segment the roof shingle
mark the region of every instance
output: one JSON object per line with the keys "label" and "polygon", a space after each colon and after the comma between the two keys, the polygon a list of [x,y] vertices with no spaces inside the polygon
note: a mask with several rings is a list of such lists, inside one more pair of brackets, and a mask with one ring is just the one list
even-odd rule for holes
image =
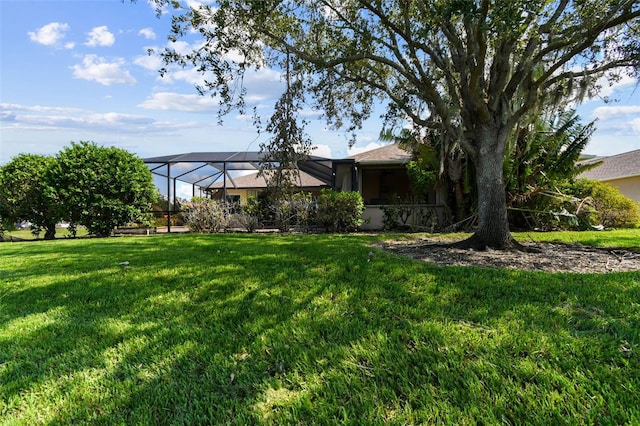
{"label": "roof shingle", "polygon": [[392,144],[364,152],[348,157],[348,159],[353,159],[357,163],[364,164],[362,163],[379,164],[407,164],[411,159],[411,153],[404,150],[397,144]]}
{"label": "roof shingle", "polygon": [[580,164],[591,164],[599,161],[603,162],[598,166],[581,174],[579,177],[602,181],[607,181],[632,177],[636,176],[640,176],[640,149],[606,157],[597,157],[583,162]]}

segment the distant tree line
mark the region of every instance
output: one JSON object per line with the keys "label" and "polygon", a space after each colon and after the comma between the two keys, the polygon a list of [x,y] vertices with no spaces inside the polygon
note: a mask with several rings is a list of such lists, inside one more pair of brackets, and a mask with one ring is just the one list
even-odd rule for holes
{"label": "distant tree line", "polygon": [[0,168],[0,231],[20,221],[30,222],[32,231],[36,233],[44,232],[44,239],[54,239],[57,223],[68,222],[73,236],[78,226],[85,226],[90,234],[101,237],[109,236],[114,227],[146,220],[146,215],[158,195],[149,170],[141,159],[123,149],[99,146],[92,142],[82,141],[64,148],[54,157],[31,154],[19,154]]}

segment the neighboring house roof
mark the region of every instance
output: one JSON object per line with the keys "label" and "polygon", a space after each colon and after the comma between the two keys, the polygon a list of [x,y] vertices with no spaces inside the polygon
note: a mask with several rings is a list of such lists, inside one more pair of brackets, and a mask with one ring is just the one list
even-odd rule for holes
{"label": "neighboring house roof", "polygon": [[[263,189],[267,188],[267,184],[265,180],[264,176],[258,176],[258,173],[253,173],[242,176],[231,179],[227,179],[227,184],[226,182],[227,189]],[[328,187],[327,183],[308,174],[300,170],[300,181],[296,180],[296,186],[303,188],[324,187]],[[210,187],[218,189],[223,188],[223,182],[218,182]]]}
{"label": "neighboring house roof", "polygon": [[390,144],[390,145],[364,152],[348,157],[348,159],[353,159],[356,163],[373,165],[374,164],[384,165],[395,164],[407,164],[412,158],[411,153],[404,150],[397,144]]}
{"label": "neighboring house roof", "polygon": [[596,162],[602,162],[601,164],[579,175],[579,177],[602,181],[608,181],[638,176],[640,176],[640,150],[636,150],[606,157],[596,157],[580,163],[581,164],[592,164]]}

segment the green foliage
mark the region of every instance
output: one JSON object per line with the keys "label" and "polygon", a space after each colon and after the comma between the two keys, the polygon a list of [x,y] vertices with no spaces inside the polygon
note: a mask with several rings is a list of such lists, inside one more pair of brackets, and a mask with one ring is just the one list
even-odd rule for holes
{"label": "green foliage", "polygon": [[261,211],[262,207],[261,208],[260,202],[256,196],[250,196],[242,207],[242,212],[252,216],[258,217],[261,215]]}
{"label": "green foliage", "polygon": [[112,228],[145,219],[143,214],[149,211],[152,203],[157,195],[151,173],[142,160],[127,151],[113,147],[102,147],[90,142],[82,141],[65,148],[57,155],[55,164],[49,171],[48,178],[56,189],[60,200],[66,211],[67,218],[73,223],[85,226],[91,234],[102,237],[110,235]]}
{"label": "green foliage", "polygon": [[[640,423],[640,381],[639,273],[569,274],[430,265],[370,247],[381,240],[369,235],[300,235],[193,234],[132,238],[67,240],[41,244],[6,244],[0,247],[0,397],[3,423],[8,425],[63,424],[173,424],[248,425],[421,424],[632,425]],[[533,234],[536,238],[571,238],[572,243],[607,242],[616,247],[640,241],[640,230],[632,230],[628,239],[621,232]]]}
{"label": "green foliage", "polygon": [[411,183],[412,191],[415,197],[414,202],[425,202],[428,192],[432,190],[436,181],[436,171],[432,169],[429,160],[421,157],[416,160],[411,160],[406,166],[406,170]]}
{"label": "green foliage", "polygon": [[229,212],[226,205],[215,200],[207,198],[194,197],[187,207],[184,219],[186,224],[192,232],[201,233],[209,233],[218,232],[227,228],[230,218]]}
{"label": "green foliage", "polygon": [[363,223],[362,214],[365,209],[364,203],[360,193],[353,191],[336,191],[327,189],[323,189],[318,200],[318,221],[327,229],[332,232],[349,232],[357,230],[359,226]]}
{"label": "green foliage", "polygon": [[593,122],[586,125],[581,124],[580,117],[576,115],[575,110],[568,110],[541,118],[533,124],[518,130],[508,147],[509,152],[506,158],[504,166],[509,205],[518,204],[522,205],[533,198],[539,193],[545,191],[553,191],[556,187],[572,180],[577,176],[592,166],[577,166],[576,164],[595,129]]}
{"label": "green foliage", "polygon": [[617,188],[602,182],[586,179],[578,179],[575,183],[570,186],[569,191],[576,197],[585,201],[586,205],[585,210],[585,220],[595,225],[600,224],[607,228],[631,228],[640,226],[640,207],[636,202],[620,193]]}
{"label": "green foliage", "polygon": [[560,190],[568,185],[581,173],[594,166],[579,166],[577,163],[594,130],[594,123],[583,125],[573,109],[555,114],[550,114],[541,118],[533,124],[518,130],[515,137],[508,145],[509,152],[504,164],[504,173],[506,180],[507,203],[511,209],[511,222],[518,227],[535,227],[539,229],[577,229],[587,224],[577,216],[584,213],[580,200],[576,200],[572,193]]}
{"label": "green foliage", "polygon": [[253,196],[249,196],[245,204],[241,206],[241,212],[235,215],[231,222],[235,220],[239,225],[251,233],[255,231],[260,226],[261,211],[262,209],[259,200]]}
{"label": "green foliage", "polygon": [[55,182],[51,181],[48,176],[49,169],[54,165],[56,160],[51,157],[29,154],[21,154],[13,158],[8,163],[0,167],[0,218],[13,222],[24,220],[31,222],[35,233],[39,233],[41,229],[45,228],[45,239],[52,239],[55,235],[55,225],[62,217],[62,213],[57,195]]}

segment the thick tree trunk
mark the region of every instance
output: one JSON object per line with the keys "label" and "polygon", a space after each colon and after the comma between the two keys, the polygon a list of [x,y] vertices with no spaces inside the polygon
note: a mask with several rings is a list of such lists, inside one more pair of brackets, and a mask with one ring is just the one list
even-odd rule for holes
{"label": "thick tree trunk", "polygon": [[480,148],[476,152],[474,158],[476,169],[476,178],[478,194],[478,223],[475,233],[468,239],[458,244],[459,246],[470,247],[480,250],[488,248],[497,249],[505,249],[522,248],[511,236],[508,222],[503,171],[504,154],[506,139],[498,136],[498,132],[485,131],[478,136],[482,138],[479,144]]}
{"label": "thick tree trunk", "polygon": [[45,227],[45,237],[44,235],[45,240],[53,240],[55,237],[56,231],[55,224],[52,225],[50,224]]}
{"label": "thick tree trunk", "polygon": [[464,196],[463,186],[460,180],[454,181],[454,190],[456,209],[456,221],[460,222],[465,219],[467,213]]}

